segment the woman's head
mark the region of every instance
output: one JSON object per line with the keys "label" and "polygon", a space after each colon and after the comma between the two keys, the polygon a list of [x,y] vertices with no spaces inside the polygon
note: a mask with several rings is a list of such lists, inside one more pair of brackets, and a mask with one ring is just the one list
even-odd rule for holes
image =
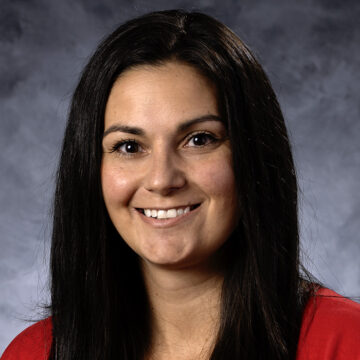
{"label": "woman's head", "polygon": [[[267,318],[258,334],[294,305],[298,282],[298,252],[297,187],[293,162],[284,121],[274,93],[263,70],[240,39],[225,26],[212,18],[200,13],[190,13],[175,10],[148,14],[123,24],[101,43],[86,67],[74,95],[64,140],[56,190],[52,254],[53,298],[53,312],[63,313],[67,308],[69,319],[78,316],[73,302],[63,297],[64,288],[75,290],[74,298],[84,313],[101,306],[108,315],[96,320],[105,323],[112,318],[107,307],[122,298],[125,318],[125,309],[145,303],[134,295],[141,293],[141,278],[136,271],[136,259],[119,238],[119,233],[134,239],[134,234],[127,235],[124,220],[118,217],[120,203],[110,199],[122,199],[121,170],[129,176],[129,169],[122,169],[124,164],[108,163],[110,152],[108,141],[114,134],[102,135],[119,120],[109,111],[120,112],[123,120],[126,108],[119,105],[128,94],[123,93],[119,103],[116,98],[118,90],[131,94],[131,86],[157,86],[150,80],[153,75],[176,95],[176,88],[172,89],[166,82],[166,76],[176,84],[176,73],[183,75],[180,83],[192,77],[201,82],[192,84],[195,92],[203,86],[208,92],[209,101],[200,116],[208,112],[221,119],[220,138],[226,132],[222,156],[225,161],[209,163],[226,172],[231,167],[228,199],[224,196],[227,214],[238,215],[234,224],[232,216],[227,216],[226,230],[234,230],[232,234],[222,231],[221,243],[229,234],[232,254],[224,287],[224,309],[231,304],[239,293],[245,294],[240,310],[250,313],[258,309],[252,316]],[[154,194],[155,181],[143,184],[143,190],[133,200],[134,207],[166,207],[174,205],[169,201],[153,204],[145,194]],[[181,191],[184,182],[185,161],[173,157],[170,166],[174,176],[174,183],[162,192]],[[204,200],[207,193],[198,186],[199,192],[190,192],[184,197],[179,196],[174,203],[179,206],[194,200],[196,205]],[[169,128],[158,129],[164,141],[166,132],[175,137],[175,127],[169,118]],[[93,291],[102,294],[97,298],[87,298],[85,306],[80,300]],[[285,307],[275,314],[271,308],[270,303]],[[220,213],[216,220],[221,231],[224,219]],[[158,169],[147,166],[144,171],[155,169],[148,179],[154,178]],[[159,159],[157,166],[164,166],[169,159]],[[117,179],[106,176],[117,170],[119,175]],[[165,107],[161,111],[162,120],[170,110]],[[126,288],[127,298],[118,290],[118,286]],[[279,337],[279,331],[271,329],[273,338]],[[216,228],[208,227],[210,235],[216,233]],[[146,132],[155,131],[146,124]],[[217,121],[212,121],[210,126],[218,126]],[[135,126],[125,119],[126,126]],[[157,261],[165,254],[156,254]],[[141,99],[141,104],[145,107],[146,99]],[[286,288],[291,300],[284,294]],[[174,106],[181,104],[176,99]],[[176,122],[180,119],[178,110]],[[221,331],[229,328],[224,325]],[[135,170],[140,172],[140,165]]]}
{"label": "woman's head", "polygon": [[181,267],[207,263],[230,236],[236,225],[237,216],[235,182],[232,166],[231,150],[225,123],[221,118],[218,110],[216,90],[211,82],[192,66],[171,60],[161,65],[139,65],[123,72],[113,85],[106,107],[101,178],[104,198],[108,212],[116,229],[128,245],[146,261],[164,266]]}
{"label": "woman's head", "polygon": [[[272,196],[281,195],[287,186],[293,193],[291,197],[283,198],[282,207],[286,207],[285,200],[290,204],[296,203],[296,188],[291,159],[283,119],[274,94],[263,71],[244,44],[224,25],[203,14],[174,11],[167,11],[150,14],[131,21],[121,26],[101,44],[86,68],[75,94],[69,124],[73,138],[70,145],[80,158],[76,169],[84,173],[92,169],[94,173],[85,175],[86,181],[98,176],[101,159],[105,109],[111,89],[118,78],[130,69],[145,65],[158,68],[169,62],[176,62],[192,66],[197,73],[202,74],[215,89],[219,115],[227,129],[233,155],[233,163],[239,197],[237,201],[251,221],[255,220],[254,213],[256,205],[278,207],[278,200]],[[277,189],[278,195],[269,193]],[[256,200],[263,204],[254,204]],[[250,226],[258,226],[254,223]]]}

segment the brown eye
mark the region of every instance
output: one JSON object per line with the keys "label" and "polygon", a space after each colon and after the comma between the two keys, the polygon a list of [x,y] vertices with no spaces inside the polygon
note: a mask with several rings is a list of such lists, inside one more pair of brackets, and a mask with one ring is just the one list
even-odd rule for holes
{"label": "brown eye", "polygon": [[197,147],[199,147],[207,145],[216,141],[216,138],[208,133],[198,133],[194,135],[189,139],[188,146]]}
{"label": "brown eye", "polygon": [[127,153],[134,153],[138,152],[139,148],[139,145],[137,143],[133,142],[127,142],[121,146],[122,150],[123,151]]}
{"label": "brown eye", "polygon": [[124,140],[115,144],[112,148],[112,152],[117,152],[124,155],[130,155],[135,154],[141,151],[141,148],[139,144],[134,140]]}

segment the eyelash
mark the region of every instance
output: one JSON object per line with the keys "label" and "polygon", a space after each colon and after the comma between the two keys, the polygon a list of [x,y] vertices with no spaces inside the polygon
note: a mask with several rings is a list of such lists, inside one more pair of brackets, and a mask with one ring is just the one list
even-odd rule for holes
{"label": "eyelash", "polygon": [[[134,153],[118,150],[124,145],[130,144],[135,145],[141,147],[137,141],[138,140],[132,139],[123,139],[125,140],[121,140],[113,145],[110,150],[111,153],[116,152],[120,153],[121,155],[131,157],[131,156],[135,156],[139,151],[133,152]],[[200,145],[195,145],[191,147],[201,148],[214,143],[218,141],[219,139],[217,138],[212,134],[208,132],[197,132],[190,135],[185,139],[187,143],[192,139],[199,135],[206,136],[208,140],[206,144]]]}
{"label": "eyelash", "polygon": [[125,156],[134,156],[132,155],[136,153],[131,153],[120,151],[119,150],[120,147],[127,144],[133,144],[139,146],[138,142],[134,139],[127,139],[125,140],[121,140],[116,143],[111,147],[110,151],[111,153],[116,152],[118,152],[124,155]]}
{"label": "eyelash", "polygon": [[196,147],[203,147],[211,144],[214,143],[219,140],[219,139],[212,134],[208,132],[202,131],[200,131],[189,135],[186,140],[189,142],[189,140],[194,138],[199,135],[204,135],[208,138],[206,139],[210,139],[208,143],[206,144],[195,146]]}

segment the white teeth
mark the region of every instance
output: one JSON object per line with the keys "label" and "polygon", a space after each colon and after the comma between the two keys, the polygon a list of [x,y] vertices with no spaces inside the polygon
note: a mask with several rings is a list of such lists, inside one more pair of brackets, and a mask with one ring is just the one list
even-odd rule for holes
{"label": "white teeth", "polygon": [[158,210],[157,213],[157,218],[165,219],[167,217],[166,214],[167,216],[167,211],[163,210]]}
{"label": "white teeth", "polygon": [[177,215],[177,210],[175,209],[171,209],[167,211],[166,217],[169,218],[175,218]]}
{"label": "white teeth", "polygon": [[190,212],[190,208],[188,205],[188,207],[176,209],[162,210],[144,209],[144,213],[147,217],[151,217],[155,218],[162,219],[174,218],[183,214]]}

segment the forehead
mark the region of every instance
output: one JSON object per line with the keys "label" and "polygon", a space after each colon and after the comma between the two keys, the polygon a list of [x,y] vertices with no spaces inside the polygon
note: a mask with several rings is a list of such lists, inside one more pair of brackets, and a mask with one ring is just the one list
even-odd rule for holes
{"label": "forehead", "polygon": [[168,62],[162,65],[143,65],[132,68],[123,72],[115,82],[110,93],[105,112],[105,128],[114,124],[114,122],[141,126],[175,124],[185,119],[203,116],[209,114],[218,114],[218,109],[216,89],[214,85],[194,67],[180,62]]}

